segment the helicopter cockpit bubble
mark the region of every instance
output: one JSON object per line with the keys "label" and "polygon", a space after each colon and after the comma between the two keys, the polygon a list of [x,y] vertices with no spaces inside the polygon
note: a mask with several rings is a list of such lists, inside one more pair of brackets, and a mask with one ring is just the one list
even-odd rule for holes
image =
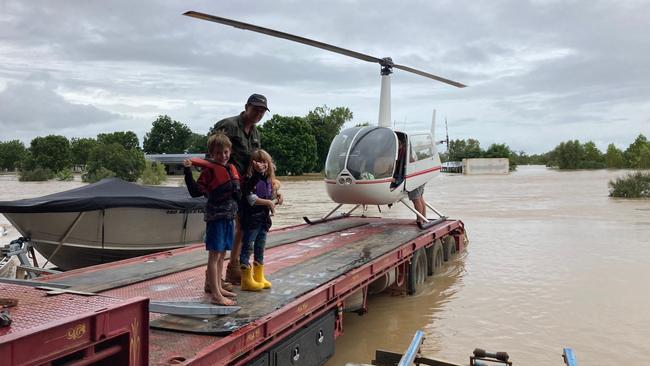
{"label": "helicopter cockpit bubble", "polygon": [[372,180],[383,179],[392,177],[395,165],[397,150],[397,146],[395,134],[391,129],[382,127],[365,127],[356,136],[351,146],[346,167],[355,179],[360,180]]}
{"label": "helicopter cockpit bubble", "polygon": [[326,179],[336,179],[340,172],[344,169],[347,158],[347,153],[354,137],[361,129],[361,127],[352,127],[344,130],[335,137],[330,146],[325,165],[325,173]]}

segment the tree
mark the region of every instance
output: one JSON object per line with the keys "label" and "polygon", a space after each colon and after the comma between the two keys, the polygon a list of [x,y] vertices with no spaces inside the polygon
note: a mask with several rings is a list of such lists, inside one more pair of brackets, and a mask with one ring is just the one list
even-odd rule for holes
{"label": "tree", "polygon": [[49,135],[44,137],[37,137],[32,140],[30,146],[31,157],[35,166],[48,169],[56,173],[66,168],[70,168],[72,163],[70,148],[70,143],[66,137],[58,135]]}
{"label": "tree", "polygon": [[447,154],[449,161],[460,161],[465,158],[478,158],[482,156],[482,152],[479,141],[475,139],[468,139],[467,141],[458,139],[449,141],[448,152]]}
{"label": "tree", "polygon": [[145,135],[143,145],[144,151],[150,154],[173,153],[183,153],[188,149],[192,135],[192,131],[185,124],[171,119],[168,115],[160,116],[152,123],[152,129]]}
{"label": "tree", "polygon": [[134,182],[141,176],[145,166],[145,161],[143,152],[138,149],[125,149],[123,145],[119,143],[111,143],[109,144],[99,144],[93,148],[89,156],[87,169],[87,173],[83,177],[84,181],[93,182],[113,173],[115,176],[128,181]]}
{"label": "tree", "polygon": [[650,147],[650,144],[647,139],[643,134],[639,134],[639,135],[632,144],[631,143],[624,153],[625,162],[625,166],[631,168],[640,168],[641,150],[646,146]]}
{"label": "tree", "polygon": [[323,170],[331,142],[340,131],[345,122],[352,120],[354,114],[346,107],[339,107],[332,109],[325,106],[317,107],[306,115],[305,119],[308,124],[311,125],[312,131],[316,141],[317,158],[315,170],[319,171]]}
{"label": "tree", "polygon": [[583,145],[583,149],[584,153],[583,158],[578,164],[578,168],[585,169],[598,169],[605,168],[604,157],[601,151],[598,149],[593,141],[589,141]]}
{"label": "tree", "polygon": [[579,163],[584,160],[584,146],[577,140],[561,142],[550,154],[549,165],[558,167],[560,169],[575,169],[579,168]]}
{"label": "tree", "polygon": [[624,166],[624,161],[623,152],[619,149],[611,142],[608,146],[607,151],[605,155],[605,164],[607,168],[614,168],[619,169]]}
{"label": "tree", "polygon": [[101,144],[107,144],[117,143],[123,146],[127,150],[140,149],[139,140],[137,136],[134,132],[130,131],[117,131],[119,132],[107,133],[102,133],[97,135],[97,141]]}
{"label": "tree", "polygon": [[187,151],[189,153],[207,153],[207,144],[208,136],[195,133],[192,133]]}
{"label": "tree", "polygon": [[641,148],[641,150],[639,156],[639,161],[638,168],[641,169],[650,169],[650,144]]}
{"label": "tree", "polygon": [[5,142],[0,142],[0,170],[7,170],[11,171],[15,170],[18,164],[23,158],[26,152],[26,148],[22,142],[18,140],[13,140]]}
{"label": "tree", "polygon": [[87,165],[90,154],[93,148],[95,148],[99,143],[96,139],[92,138],[72,138],[71,143],[71,153],[72,161],[74,165],[79,165],[83,166]]}
{"label": "tree", "polygon": [[274,160],[277,168],[276,171],[278,175],[300,175],[311,170],[314,166],[317,158],[316,140],[312,132],[311,126],[301,117],[286,117],[278,115],[274,115],[271,119],[266,122],[259,128],[264,149],[270,153]]}
{"label": "tree", "polygon": [[516,156],[510,149],[508,145],[504,144],[493,144],[483,153],[483,157],[488,158],[505,158],[509,159],[509,170],[511,171],[516,170],[517,165],[517,161]]}

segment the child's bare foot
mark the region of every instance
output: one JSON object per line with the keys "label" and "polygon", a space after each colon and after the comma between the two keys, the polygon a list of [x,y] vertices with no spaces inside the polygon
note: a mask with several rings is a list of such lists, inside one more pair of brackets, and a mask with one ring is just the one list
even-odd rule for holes
{"label": "child's bare foot", "polygon": [[212,304],[226,306],[231,306],[236,305],[236,301],[235,301],[223,296],[211,296],[210,301]]}
{"label": "child's bare foot", "polygon": [[227,291],[232,291],[234,287],[230,282],[225,282],[227,281],[222,280],[221,285],[222,289],[226,290]]}
{"label": "child's bare foot", "polygon": [[236,297],[237,295],[236,293],[223,289],[222,288],[221,293],[222,295],[226,297]]}

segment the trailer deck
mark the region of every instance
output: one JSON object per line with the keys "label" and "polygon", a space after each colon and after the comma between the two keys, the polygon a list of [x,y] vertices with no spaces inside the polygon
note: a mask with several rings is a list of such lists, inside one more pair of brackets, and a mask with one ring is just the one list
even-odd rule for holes
{"label": "trailer deck", "polygon": [[[272,289],[259,292],[238,292],[237,302],[241,309],[229,315],[213,316],[183,316],[149,313],[149,364],[158,365],[181,363],[194,365],[223,364],[242,365],[251,363],[263,365],[280,365],[281,362],[269,355],[269,351],[284,344],[295,334],[325,317],[332,318],[331,326],[322,326],[316,331],[321,339],[333,339],[343,332],[342,311],[347,298],[361,290],[365,302],[368,285],[392,272],[397,273],[397,285],[405,286],[405,277],[415,253],[433,247],[441,238],[454,237],[454,250],[463,251],[464,228],[460,220],[446,220],[426,230],[421,230],[410,220],[350,217],[314,225],[301,225],[270,231],[264,260],[267,277],[273,284]],[[155,300],[207,303],[208,299],[203,290],[204,273],[207,254],[202,244],[181,249],[72,271],[45,277],[40,280],[61,287],[68,291],[91,292],[114,298],[125,299],[142,296]]]}

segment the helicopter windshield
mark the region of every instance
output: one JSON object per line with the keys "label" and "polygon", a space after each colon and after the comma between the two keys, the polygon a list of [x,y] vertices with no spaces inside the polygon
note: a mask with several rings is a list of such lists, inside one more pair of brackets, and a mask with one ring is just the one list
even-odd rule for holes
{"label": "helicopter windshield", "polygon": [[343,169],[345,165],[346,155],[353,138],[361,128],[359,127],[353,127],[345,130],[335,137],[331,144],[327,158],[325,168],[325,174],[327,179],[335,179],[337,176]]}
{"label": "helicopter windshield", "polygon": [[354,178],[363,180],[388,178],[393,176],[396,159],[396,139],[395,134],[391,129],[380,127],[366,127],[357,136],[350,151],[348,159],[347,168]]}

